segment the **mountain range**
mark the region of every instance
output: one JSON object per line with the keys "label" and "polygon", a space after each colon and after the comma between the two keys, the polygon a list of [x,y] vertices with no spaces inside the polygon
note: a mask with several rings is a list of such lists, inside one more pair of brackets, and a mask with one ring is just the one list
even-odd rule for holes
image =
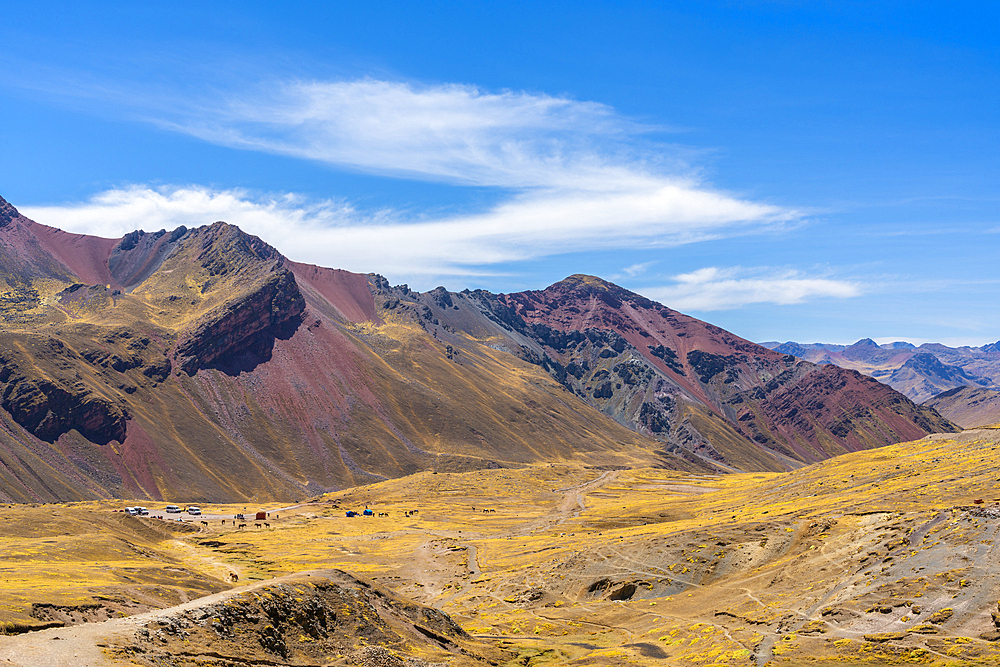
{"label": "mountain range", "polygon": [[[917,346],[907,342],[896,342],[880,345],[869,339],[863,339],[849,346],[823,343],[802,344],[790,341],[783,343],[772,341],[762,343],[765,347],[819,364],[831,364],[855,370],[874,377],[903,393],[916,402],[931,405],[952,421],[967,427],[995,423],[989,405],[1000,396],[997,392],[1000,388],[1000,341],[979,347],[965,346],[955,348],[936,343],[927,343]],[[945,392],[949,400],[931,403],[931,399]],[[962,387],[983,391],[950,392]]]}
{"label": "mountain range", "polygon": [[458,471],[567,460],[603,467],[650,465],[693,471],[783,471],[845,453],[957,429],[950,421],[863,373],[768,349],[593,276],[575,275],[540,291],[500,295],[481,290],[416,292],[376,274],[361,274],[292,262],[266,243],[227,223],[155,232],[134,231],[117,240],[72,234],[31,221],[0,198],[0,499],[19,502],[121,497],[198,501],[291,499],[427,470]]}

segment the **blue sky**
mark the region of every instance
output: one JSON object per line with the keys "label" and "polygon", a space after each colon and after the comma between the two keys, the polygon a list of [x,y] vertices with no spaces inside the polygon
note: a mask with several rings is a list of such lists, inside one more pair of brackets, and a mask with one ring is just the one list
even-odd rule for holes
{"label": "blue sky", "polygon": [[1000,10],[995,3],[775,2],[629,3],[160,3],[28,3],[5,9],[0,38],[0,195],[41,223],[104,236],[226,220],[267,240],[292,259],[386,276],[415,288],[539,289],[575,272],[598,275],[751,339],[849,343],[861,338],[979,345],[1000,339],[1000,267]]}

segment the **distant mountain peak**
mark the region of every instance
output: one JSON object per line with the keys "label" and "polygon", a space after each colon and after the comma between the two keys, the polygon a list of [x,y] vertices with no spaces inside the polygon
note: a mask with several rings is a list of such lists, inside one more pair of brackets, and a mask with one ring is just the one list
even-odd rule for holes
{"label": "distant mountain peak", "polygon": [[775,351],[784,354],[789,354],[800,358],[804,356],[806,351],[804,347],[801,345],[792,341],[789,341],[785,343],[777,345],[771,348]]}
{"label": "distant mountain peak", "polygon": [[863,338],[856,342],[850,347],[879,347],[875,341],[869,338]]}

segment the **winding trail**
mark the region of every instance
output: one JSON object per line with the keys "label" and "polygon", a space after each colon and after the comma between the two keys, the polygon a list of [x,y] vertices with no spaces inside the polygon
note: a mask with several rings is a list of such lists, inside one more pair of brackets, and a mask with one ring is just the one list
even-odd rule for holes
{"label": "winding trail", "polygon": [[614,480],[618,477],[618,471],[606,471],[598,477],[588,482],[559,489],[556,491],[564,494],[563,500],[553,511],[552,516],[526,522],[522,528],[497,537],[520,537],[544,529],[552,528],[570,519],[578,517],[587,508],[584,497],[586,493],[601,487]]}
{"label": "winding trail", "polygon": [[0,636],[0,667],[113,667],[124,663],[108,658],[103,649],[119,639],[126,639],[147,623],[212,604],[220,603],[242,593],[284,582],[296,581],[309,576],[340,576],[337,570],[316,570],[308,572],[302,572],[257,582],[199,598],[171,607],[106,621],[37,631],[13,636]]}

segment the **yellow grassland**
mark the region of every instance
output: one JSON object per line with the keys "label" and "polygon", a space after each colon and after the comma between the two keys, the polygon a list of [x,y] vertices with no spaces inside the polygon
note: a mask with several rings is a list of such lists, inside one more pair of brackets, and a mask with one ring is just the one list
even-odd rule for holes
{"label": "yellow grassland", "polygon": [[[614,470],[559,464],[458,473],[423,473],[327,495],[292,509],[269,508],[268,527],[251,519],[244,530],[212,519],[208,525],[126,517],[108,503],[0,507],[0,618],[10,630],[41,621],[30,616],[32,602],[65,605],[116,601],[118,613],[173,603],[226,587],[230,571],[244,582],[319,568],[342,568],[451,615],[469,632],[515,650],[520,665],[647,664],[707,665],[996,664],[1000,659],[993,619],[1000,596],[1000,554],[995,552],[999,521],[989,509],[1000,496],[1000,431],[980,429],[841,456],[794,472],[708,476],[652,468]],[[207,514],[231,515],[244,507],[208,506]],[[368,506],[377,516],[348,518],[344,512]]]}

